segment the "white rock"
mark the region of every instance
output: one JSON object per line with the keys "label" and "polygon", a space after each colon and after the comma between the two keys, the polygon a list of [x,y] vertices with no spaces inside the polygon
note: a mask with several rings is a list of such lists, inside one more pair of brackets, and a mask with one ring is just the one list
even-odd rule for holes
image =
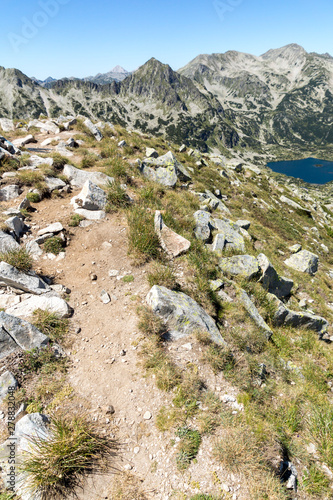
{"label": "white rock", "polygon": [[55,234],[60,232],[64,229],[61,223],[59,222],[57,222],[50,225],[43,229],[39,230],[37,234],[41,236],[47,234],[47,233],[51,233]]}
{"label": "white rock", "polygon": [[72,313],[72,309],[71,308],[66,301],[58,297],[36,296],[32,296],[28,299],[24,300],[17,304],[7,309],[6,308],[6,313],[15,316],[23,318],[28,318],[32,315],[35,310],[40,309],[56,314],[58,317],[63,318],[70,317]]}

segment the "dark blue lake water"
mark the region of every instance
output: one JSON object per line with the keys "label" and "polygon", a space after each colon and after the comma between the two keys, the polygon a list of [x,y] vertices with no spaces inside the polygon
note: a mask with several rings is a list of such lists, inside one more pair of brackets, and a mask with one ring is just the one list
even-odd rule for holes
{"label": "dark blue lake water", "polygon": [[302,179],[306,182],[316,184],[324,184],[333,180],[333,162],[311,158],[306,158],[308,159],[287,161],[271,162],[266,165],[275,172]]}

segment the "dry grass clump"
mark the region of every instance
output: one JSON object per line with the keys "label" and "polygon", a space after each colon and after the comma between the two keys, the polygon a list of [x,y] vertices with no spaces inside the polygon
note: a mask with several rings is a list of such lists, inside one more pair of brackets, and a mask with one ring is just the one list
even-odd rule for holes
{"label": "dry grass clump", "polygon": [[172,264],[166,264],[166,265],[156,262],[154,262],[149,272],[147,277],[149,285],[152,286],[156,285],[165,287],[171,290],[178,290],[179,288]]}
{"label": "dry grass clump", "polygon": [[51,341],[58,341],[63,339],[68,332],[69,328],[69,320],[66,318],[60,318],[54,313],[40,309],[38,309],[33,312],[33,325],[37,328],[47,336],[49,337]]}
{"label": "dry grass clump", "polygon": [[127,472],[125,472],[116,475],[109,493],[110,493],[110,497],[114,500],[148,500],[148,498],[143,490],[142,481],[135,476]]}
{"label": "dry grass clump", "polygon": [[35,437],[29,438],[31,449],[25,456],[20,467],[20,471],[24,477],[24,489],[33,495],[38,492],[43,500],[62,498],[68,498],[68,494],[81,484],[82,480],[86,474],[93,474],[107,472],[113,466],[111,461],[115,456],[117,445],[113,440],[99,436],[93,426],[85,418],[76,416],[74,417],[59,415],[52,417],[50,427],[50,438]]}
{"label": "dry grass clump", "polygon": [[10,250],[6,252],[0,252],[0,261],[3,261],[15,267],[21,271],[28,271],[32,268],[33,264],[33,260],[29,252],[25,248],[21,247],[22,248]]}

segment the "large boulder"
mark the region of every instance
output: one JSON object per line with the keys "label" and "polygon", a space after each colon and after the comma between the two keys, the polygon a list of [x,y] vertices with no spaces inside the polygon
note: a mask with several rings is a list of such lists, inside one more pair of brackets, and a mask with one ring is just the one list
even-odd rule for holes
{"label": "large boulder", "polygon": [[[245,246],[244,239],[240,232],[240,228],[235,224],[221,220],[215,219],[213,223],[214,227],[218,230],[218,234],[217,234],[213,243],[213,250],[220,253],[224,250],[234,250],[238,252],[245,252]],[[221,244],[224,239],[224,245]],[[217,242],[219,243],[217,246]]]}
{"label": "large boulder", "polygon": [[280,277],[271,263],[265,255],[261,253],[257,257],[262,275],[259,281],[261,282],[264,289],[280,298],[287,297],[291,292],[294,283],[291,279]]}
{"label": "large boulder", "polygon": [[273,294],[267,294],[268,299],[276,306],[276,312],[275,310],[273,321],[276,326],[280,326],[284,325],[293,327],[297,328],[302,327],[309,330],[312,330],[322,335],[327,331],[329,325],[328,321],[324,318],[304,311],[300,312],[291,310],[281,301]]}
{"label": "large boulder", "polygon": [[92,120],[86,119],[84,122],[84,124],[90,131],[93,135],[97,141],[101,141],[103,137],[102,133],[101,132],[91,121]]}
{"label": "large boulder", "polygon": [[44,181],[46,184],[49,191],[51,192],[55,190],[59,190],[65,187],[66,185],[66,183],[62,180],[58,178],[52,177],[45,177]]}
{"label": "large boulder", "polygon": [[0,189],[0,201],[8,201],[16,198],[22,193],[22,189],[17,185],[8,185]]}
{"label": "large boulder", "polygon": [[40,129],[41,131],[54,134],[59,134],[60,132],[60,128],[53,122],[49,120],[43,122],[39,120],[35,119],[31,120],[28,124],[28,129],[32,127],[35,127]]}
{"label": "large boulder", "polygon": [[250,316],[259,328],[261,330],[266,334],[269,339],[271,337],[273,333],[271,329],[264,320],[246,292],[243,290],[241,290],[239,295],[240,299]]}
{"label": "large boulder", "polygon": [[145,177],[168,187],[174,187],[178,178],[184,182],[191,180],[191,176],[183,165],[178,161],[173,153],[170,151],[164,155],[157,158],[147,158],[140,166],[140,171]]}
{"label": "large boulder", "polygon": [[22,318],[28,318],[32,315],[35,310],[40,309],[52,313],[61,318],[65,318],[70,317],[73,311],[66,301],[59,297],[53,296],[33,296],[14,305],[6,309],[6,313],[12,315]]}
{"label": "large boulder", "polygon": [[63,175],[68,178],[72,186],[82,187],[88,179],[89,180],[94,183],[98,185],[105,185],[109,183],[107,182],[113,183],[114,179],[101,172],[90,172],[82,170],[76,168],[71,165],[65,165],[63,171]]}
{"label": "large boulder", "polygon": [[252,256],[248,255],[237,255],[239,256],[234,256],[220,259],[219,266],[223,273],[228,275],[235,276],[241,276],[249,280],[255,277],[259,274],[259,264],[257,259]]}
{"label": "large boulder", "polygon": [[36,275],[34,274],[26,274],[20,271],[13,266],[7,263],[2,261],[0,264],[0,282],[12,287],[37,295],[48,292],[50,290],[49,286]]}
{"label": "large boulder", "polygon": [[11,217],[5,221],[5,222],[8,227],[14,234],[17,238],[21,238],[19,237],[24,233],[27,228],[27,227],[21,218],[17,216],[13,216],[15,217]]}
{"label": "large boulder", "polygon": [[147,296],[146,302],[152,309],[154,313],[161,317],[169,329],[168,335],[171,339],[176,340],[191,334],[197,331],[203,331],[208,333],[213,341],[219,344],[226,344],[217,327],[215,322],[197,302],[184,293],[172,291],[164,287],[155,285],[151,289]]}
{"label": "large boulder", "polygon": [[54,234],[61,232],[64,229],[62,224],[60,222],[56,222],[51,224],[45,228],[39,230],[37,234],[40,236],[51,233]]}
{"label": "large boulder", "polygon": [[89,180],[87,180],[84,185],[80,193],[72,198],[71,202],[74,206],[74,208],[79,208],[89,210],[103,210],[106,205],[107,199],[105,191]]}
{"label": "large boulder", "polygon": [[305,272],[311,275],[315,274],[318,269],[318,265],[319,257],[313,253],[307,250],[302,250],[294,254],[288,259],[284,261],[287,266],[294,269],[298,271]]}
{"label": "large boulder", "polygon": [[37,141],[32,134],[30,134],[23,138],[19,138],[14,140],[13,141],[14,146],[21,148],[25,146],[30,143],[37,143]]}
{"label": "large boulder", "polygon": [[7,233],[3,231],[0,231],[0,252],[7,252],[13,250],[17,250],[21,247],[20,246],[12,236]]}
{"label": "large boulder", "polygon": [[24,350],[31,350],[31,349],[44,347],[48,345],[49,338],[43,334],[43,333],[30,323],[22,319],[20,319],[1,311],[0,314],[0,359],[2,358],[19,347]]}
{"label": "large boulder", "polygon": [[154,225],[155,223],[155,231],[159,237],[160,242],[161,246],[168,255],[173,258],[185,252],[189,249],[191,245],[190,241],[179,235],[165,225],[160,211],[156,211],[155,214]]}
{"label": "large boulder", "polygon": [[213,227],[211,223],[211,214],[204,210],[199,210],[194,213],[194,219],[196,224],[194,229],[194,233],[196,238],[205,242],[209,242],[211,235],[211,231]]}

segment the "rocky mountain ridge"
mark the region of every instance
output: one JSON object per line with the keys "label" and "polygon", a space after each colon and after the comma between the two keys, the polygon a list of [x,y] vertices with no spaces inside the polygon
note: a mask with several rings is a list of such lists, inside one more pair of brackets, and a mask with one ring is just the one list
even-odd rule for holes
{"label": "rocky mountain ridge", "polygon": [[22,118],[36,118],[41,113],[54,118],[62,114],[82,114],[91,118],[110,121],[155,135],[160,133],[170,140],[195,146],[202,150],[222,151],[226,148],[236,148],[270,156],[320,154],[330,156],[332,143],[331,120],[333,101],[331,86],[333,79],[333,59],[327,54],[308,53],[300,46],[292,44],[280,49],[271,50],[259,57],[232,51],[222,54],[200,55],[177,72],[153,58],[133,73],[128,75],[121,69],[122,81],[117,81],[110,77],[110,83],[99,85],[101,75],[88,81],[64,79],[49,83],[46,89],[16,70],[0,69],[0,114],[5,117]]}

